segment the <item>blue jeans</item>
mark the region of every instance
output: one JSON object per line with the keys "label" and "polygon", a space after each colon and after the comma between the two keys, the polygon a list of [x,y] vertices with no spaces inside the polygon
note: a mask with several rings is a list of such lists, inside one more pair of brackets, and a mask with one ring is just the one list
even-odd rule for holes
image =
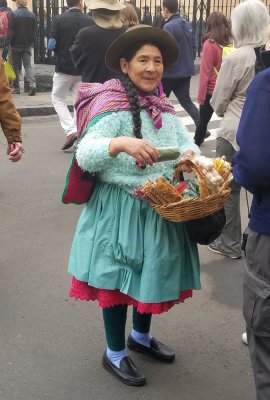
{"label": "blue jeans", "polygon": [[21,65],[23,64],[25,70],[26,76],[26,81],[30,84],[30,88],[35,87],[36,87],[36,82],[33,69],[31,64],[32,48],[30,47],[11,47],[11,60],[12,66],[16,75],[16,78],[13,83],[14,88],[18,89],[20,88],[19,83],[19,73]]}

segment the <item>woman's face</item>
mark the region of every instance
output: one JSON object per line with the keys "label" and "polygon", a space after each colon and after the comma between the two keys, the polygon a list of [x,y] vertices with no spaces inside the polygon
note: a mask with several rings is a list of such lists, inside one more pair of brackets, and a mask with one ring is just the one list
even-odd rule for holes
{"label": "woman's face", "polygon": [[138,50],[134,57],[129,61],[128,61],[123,58],[120,59],[120,65],[123,73],[127,74],[138,90],[145,92],[154,92],[155,88],[157,87],[161,80],[164,68],[163,63],[162,56],[160,50],[156,46],[145,44],[142,48]]}

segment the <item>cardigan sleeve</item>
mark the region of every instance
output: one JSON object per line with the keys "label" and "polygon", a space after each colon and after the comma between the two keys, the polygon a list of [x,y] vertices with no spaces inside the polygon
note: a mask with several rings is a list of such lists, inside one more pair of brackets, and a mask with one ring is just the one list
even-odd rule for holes
{"label": "cardigan sleeve", "polygon": [[118,115],[114,112],[98,120],[94,125],[89,128],[84,136],[79,143],[76,152],[76,157],[78,164],[83,170],[91,172],[98,172],[108,168],[115,162],[115,157],[111,157],[108,152],[109,145],[112,138],[119,136],[121,124]]}

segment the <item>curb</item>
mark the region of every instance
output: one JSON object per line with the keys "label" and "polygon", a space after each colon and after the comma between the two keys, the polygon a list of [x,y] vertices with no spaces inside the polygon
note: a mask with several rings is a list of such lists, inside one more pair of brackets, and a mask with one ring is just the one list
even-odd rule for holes
{"label": "curb", "polygon": [[[53,106],[43,106],[38,107],[21,107],[17,108],[17,111],[21,117],[26,117],[41,116],[45,116],[54,115],[57,113],[56,112]],[[72,112],[73,111],[73,107],[72,105],[68,105],[68,109]]]}

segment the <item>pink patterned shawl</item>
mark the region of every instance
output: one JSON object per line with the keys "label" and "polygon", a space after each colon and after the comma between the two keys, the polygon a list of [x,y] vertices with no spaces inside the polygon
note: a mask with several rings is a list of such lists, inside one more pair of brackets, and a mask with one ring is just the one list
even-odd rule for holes
{"label": "pink patterned shawl", "polygon": [[[80,83],[79,90],[75,104],[75,108],[77,115],[77,131],[79,138],[85,130],[90,121],[97,116],[107,112],[122,111],[126,111],[130,110],[130,104],[127,97],[125,89],[119,79],[111,79],[103,84],[97,83]],[[162,126],[162,118],[161,113],[165,112],[176,114],[173,105],[169,101],[163,91],[161,83],[158,88],[158,95],[145,95],[139,94],[139,101],[142,108],[146,109],[153,121],[154,126],[159,130]]]}

